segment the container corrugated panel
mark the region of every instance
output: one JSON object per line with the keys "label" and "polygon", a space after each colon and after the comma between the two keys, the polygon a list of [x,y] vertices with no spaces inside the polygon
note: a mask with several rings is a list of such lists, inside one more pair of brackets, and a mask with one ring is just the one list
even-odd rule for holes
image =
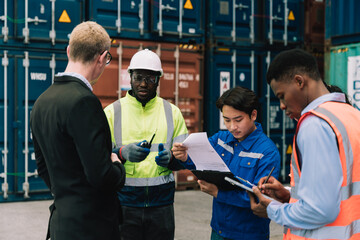
{"label": "container corrugated panel", "polygon": [[210,136],[217,132],[220,128],[224,129],[223,121],[220,117],[220,113],[215,104],[217,99],[219,98],[222,92],[235,86],[242,86],[253,90],[257,88],[257,72],[256,52],[251,50],[246,50],[242,49],[213,47],[207,49],[206,63],[205,70],[207,68],[204,85],[204,101],[205,105],[204,112],[205,119],[204,123],[204,127],[209,135]]}
{"label": "container corrugated panel", "polygon": [[203,43],[204,29],[204,16],[205,12],[204,5],[204,1],[188,0],[159,0],[157,5],[157,1],[152,1],[151,9],[152,17],[152,25],[153,31],[158,33],[159,37],[163,37],[169,42],[168,38],[174,36],[181,41],[182,38],[194,40],[197,40],[197,43]]}
{"label": "container corrugated panel", "polygon": [[358,42],[360,41],[360,17],[359,13],[360,5],[360,1],[356,0],[350,0],[346,1],[340,0],[326,0],[326,10],[325,20],[326,24],[325,33],[325,39],[330,42],[329,45],[339,45]]}
{"label": "container corrugated panel", "polygon": [[13,38],[14,34],[14,30],[12,26],[14,21],[15,21],[14,17],[13,4],[13,0],[0,0],[0,30],[1,28],[0,34],[0,38],[2,42],[2,43],[6,43]]}
{"label": "container corrugated panel", "polygon": [[111,37],[142,38],[147,39],[151,38],[150,33],[149,21],[150,17],[149,13],[150,13],[149,9],[150,1],[143,1],[139,0],[129,1],[124,1],[119,0],[115,1],[99,0],[91,0],[89,7],[89,18],[97,22],[105,28]]}
{"label": "container corrugated panel", "polygon": [[279,99],[274,94],[266,80],[266,73],[270,63],[272,60],[280,51],[266,51],[260,54],[261,58],[262,78],[259,78],[260,83],[258,92],[261,107],[258,119],[262,124],[265,134],[272,139],[278,148],[281,158],[281,166],[280,179],[284,182],[288,182],[290,169],[289,166],[292,150],[293,135],[294,135],[296,127],[296,121],[288,117],[282,109],[281,111]]}
{"label": "container corrugated panel", "polygon": [[284,45],[293,44],[298,44],[302,43],[304,34],[304,2],[301,0],[271,0],[269,1],[265,1],[265,9],[263,14],[265,21],[265,26],[267,34],[267,37],[269,44],[279,43]]}
{"label": "container corrugated panel", "polygon": [[[1,135],[7,135],[7,142],[10,147],[7,156],[7,169],[3,168],[2,176],[7,176],[8,179],[2,178],[2,184],[8,184],[7,194],[2,188],[2,197],[0,201],[15,201],[27,199],[47,199],[51,197],[49,190],[41,178],[37,175],[34,151],[32,143],[29,121],[32,107],[38,96],[50,86],[55,73],[64,71],[67,63],[67,58],[65,54],[33,51],[17,51],[2,51],[2,58],[7,60],[8,64],[2,66],[1,73],[11,73],[3,80],[7,82],[7,87],[2,89],[7,90],[9,102],[8,110],[15,111],[8,118],[7,130],[3,128]],[[1,115],[5,116],[5,110]]]}
{"label": "container corrugated panel", "polygon": [[258,6],[255,0],[215,0],[211,0],[207,2],[208,16],[208,35],[212,42],[221,45],[221,44],[228,45],[230,44],[245,45],[253,44],[258,40],[256,34],[258,23]]}
{"label": "container corrugated panel", "polygon": [[307,48],[311,50],[315,48],[319,50],[324,48],[325,28],[325,0],[305,0],[305,17],[304,22],[305,26],[304,33],[304,43]]}
{"label": "container corrugated panel", "polygon": [[292,144],[294,133],[290,132],[291,133],[286,133],[286,135],[280,134],[271,134],[270,137],[271,139],[275,144],[279,151],[282,160],[280,164],[281,168],[279,176],[279,180],[284,183],[288,183],[290,182],[290,178],[289,173],[290,175],[290,169],[291,155],[293,151],[293,147]]}
{"label": "container corrugated panel", "polygon": [[326,53],[330,55],[330,67],[326,70],[329,71],[326,75],[329,77],[328,82],[341,88],[343,91],[347,93],[352,102],[353,106],[360,110],[360,43],[356,43],[354,44],[349,44],[345,45],[337,46],[330,48],[330,53]]}
{"label": "container corrugated panel", "polygon": [[19,45],[23,43],[30,44],[34,47],[47,48],[54,48],[63,49],[66,45],[68,41],[68,36],[76,25],[80,23],[84,20],[84,16],[83,12],[84,8],[84,1],[80,0],[59,0],[55,1],[41,0],[27,0],[23,1],[17,0],[13,1],[5,0],[9,3],[14,4],[16,12],[12,19],[11,27],[14,27],[14,37],[18,40],[12,44]]}
{"label": "container corrugated panel", "polygon": [[1,128],[0,139],[1,139],[0,146],[2,154],[2,160],[0,164],[0,176],[1,190],[0,201],[8,198],[7,191],[13,191],[14,187],[14,176],[15,172],[14,169],[15,165],[13,160],[14,158],[14,139],[14,134],[12,125],[15,121],[14,120],[15,113],[14,115],[15,108],[14,99],[12,94],[14,91],[14,86],[13,82],[15,73],[15,69],[14,58],[9,58],[7,50],[3,50],[0,52],[0,56],[2,60],[2,64],[0,68],[0,98],[1,103],[0,114],[0,130]]}
{"label": "container corrugated panel", "polygon": [[285,115],[284,111],[280,109],[280,103],[278,98],[274,94],[266,80],[266,73],[269,65],[272,60],[280,51],[264,51],[258,53],[259,59],[259,72],[261,73],[258,79],[259,82],[257,91],[255,91],[258,95],[260,103],[260,109],[259,109],[257,121],[261,123],[265,134],[275,143],[278,148],[281,158],[281,165],[280,180],[284,182],[288,182],[289,166],[292,150],[292,141],[296,126],[296,122]]}
{"label": "container corrugated panel", "polygon": [[158,1],[136,0],[130,1],[120,0],[116,1],[100,0],[90,0],[89,11],[89,18],[96,21],[107,29],[110,35],[115,38],[122,38],[139,39],[152,41],[171,42],[181,42],[185,43],[189,42],[204,43],[204,18],[203,9],[204,11],[203,1],[185,0],[162,0]]}

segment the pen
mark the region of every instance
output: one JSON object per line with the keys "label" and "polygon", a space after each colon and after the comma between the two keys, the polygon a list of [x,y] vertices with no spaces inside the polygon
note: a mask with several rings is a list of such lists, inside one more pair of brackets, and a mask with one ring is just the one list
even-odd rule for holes
{"label": "pen", "polygon": [[267,177],[263,183],[264,184],[266,184],[271,175],[275,168],[274,165]]}

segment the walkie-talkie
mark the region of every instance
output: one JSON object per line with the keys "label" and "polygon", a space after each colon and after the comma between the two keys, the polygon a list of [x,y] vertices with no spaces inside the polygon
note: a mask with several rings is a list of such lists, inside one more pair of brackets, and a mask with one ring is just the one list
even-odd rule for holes
{"label": "walkie-talkie", "polygon": [[150,149],[151,147],[151,145],[155,135],[155,133],[154,133],[150,141],[151,142],[147,142],[146,140],[140,144],[140,146],[146,148]]}

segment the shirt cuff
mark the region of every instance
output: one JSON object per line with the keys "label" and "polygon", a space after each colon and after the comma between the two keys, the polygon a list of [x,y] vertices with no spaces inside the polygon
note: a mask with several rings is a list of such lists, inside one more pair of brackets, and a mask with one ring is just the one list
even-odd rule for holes
{"label": "shirt cuff", "polygon": [[267,214],[270,219],[274,219],[275,217],[275,213],[277,210],[278,209],[284,204],[277,201],[271,201],[269,205],[268,204],[266,211],[267,209]]}

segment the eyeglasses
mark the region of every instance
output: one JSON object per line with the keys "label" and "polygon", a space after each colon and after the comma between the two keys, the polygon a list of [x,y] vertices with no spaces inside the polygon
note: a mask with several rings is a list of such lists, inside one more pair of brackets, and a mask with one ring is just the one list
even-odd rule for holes
{"label": "eyeglasses", "polygon": [[112,59],[112,56],[108,50],[105,50],[99,55],[101,55],[106,51],[107,51],[105,58],[106,58],[106,65],[109,65]]}
{"label": "eyeglasses", "polygon": [[146,75],[144,76],[140,74],[135,74],[135,73],[132,75],[132,79],[137,83],[141,83],[144,79],[147,84],[156,84],[159,80],[159,76],[150,75]]}

